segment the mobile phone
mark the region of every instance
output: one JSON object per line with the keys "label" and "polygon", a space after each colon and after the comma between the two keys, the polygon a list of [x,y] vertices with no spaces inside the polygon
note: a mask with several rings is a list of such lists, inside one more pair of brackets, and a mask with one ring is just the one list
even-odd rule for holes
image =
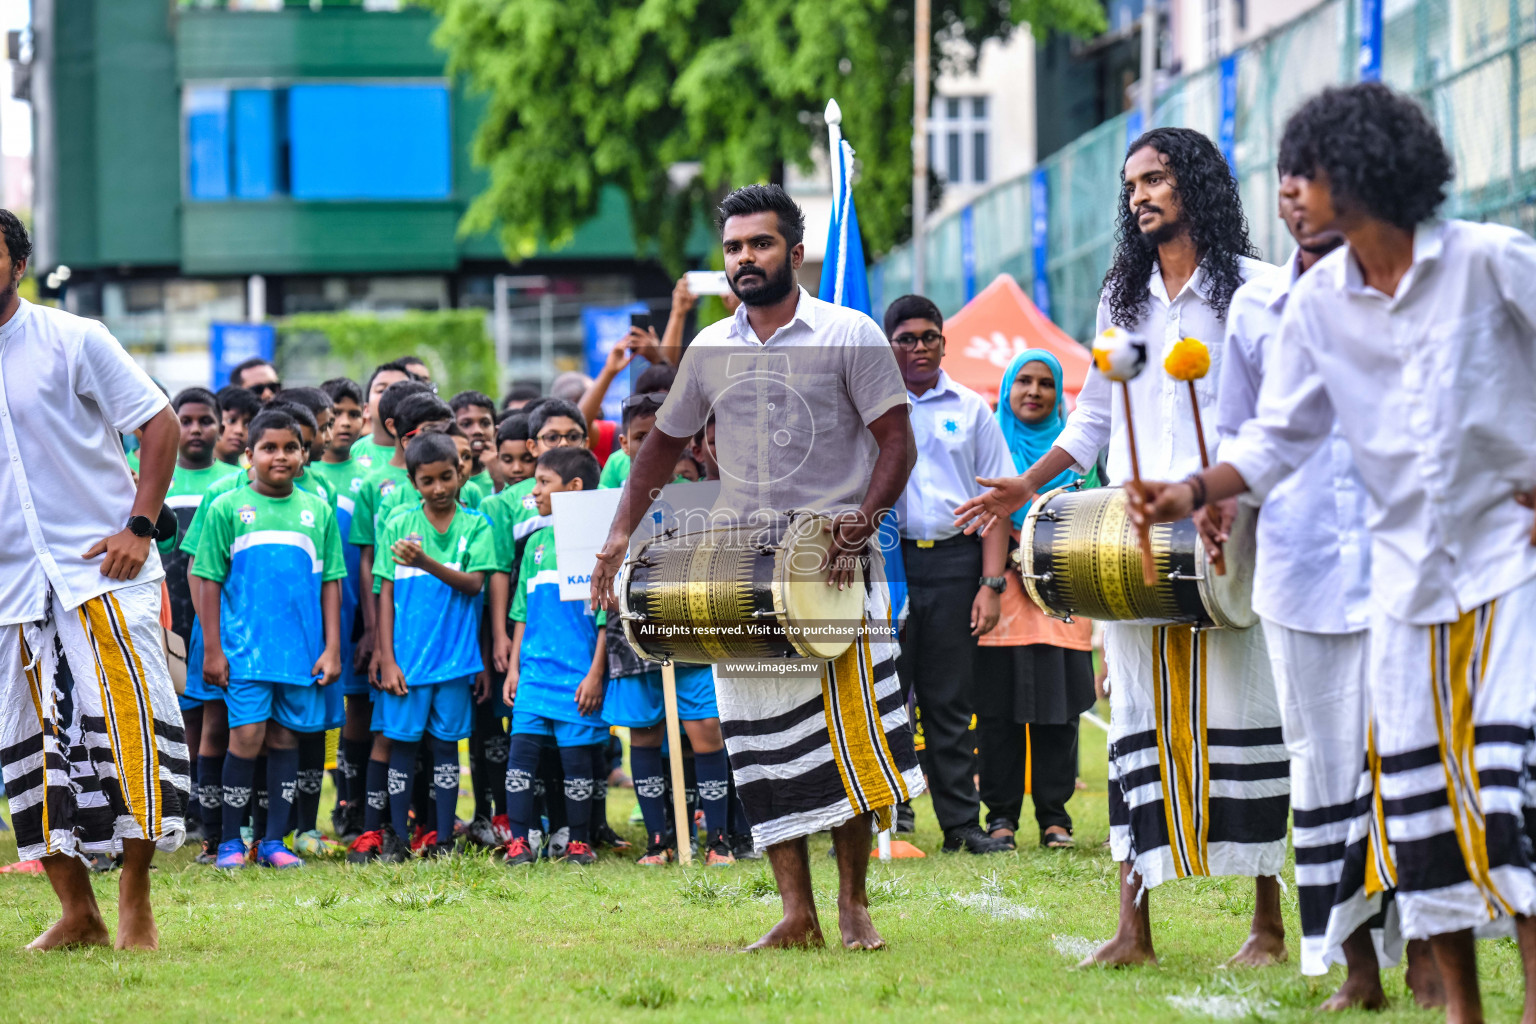
{"label": "mobile phone", "polygon": [[652,327],[651,319],[649,313],[631,313],[630,320],[632,329],[638,329],[642,331],[649,331]]}
{"label": "mobile phone", "polygon": [[730,290],[725,271],[689,271],[685,273],[685,278],[689,291],[698,296],[707,295],[726,295]]}

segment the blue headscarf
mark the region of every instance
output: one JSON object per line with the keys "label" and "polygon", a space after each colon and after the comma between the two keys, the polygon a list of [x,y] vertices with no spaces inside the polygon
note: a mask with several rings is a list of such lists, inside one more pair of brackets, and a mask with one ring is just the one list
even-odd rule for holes
{"label": "blue headscarf", "polygon": [[[1023,473],[1048,452],[1066,425],[1065,395],[1062,366],[1056,356],[1044,349],[1028,349],[1016,355],[1005,369],[999,388],[999,398],[995,414],[1014,461],[1017,472]],[[1011,408],[1010,397],[1012,386],[1025,364],[1037,361],[1043,363],[1050,368],[1056,387],[1056,404],[1050,415],[1038,424],[1028,424],[1019,419]],[[1068,469],[1041,487],[1040,493],[1072,483],[1078,479],[1078,474]],[[1020,527],[1028,510],[1026,506],[1013,514],[1012,523]]]}

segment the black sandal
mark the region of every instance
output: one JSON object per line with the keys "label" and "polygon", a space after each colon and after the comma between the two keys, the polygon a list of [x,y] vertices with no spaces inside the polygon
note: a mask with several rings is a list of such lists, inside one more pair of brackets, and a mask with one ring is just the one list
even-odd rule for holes
{"label": "black sandal", "polygon": [[1070,849],[1076,846],[1070,832],[1052,831],[1044,831],[1041,836],[1040,846],[1047,849]]}

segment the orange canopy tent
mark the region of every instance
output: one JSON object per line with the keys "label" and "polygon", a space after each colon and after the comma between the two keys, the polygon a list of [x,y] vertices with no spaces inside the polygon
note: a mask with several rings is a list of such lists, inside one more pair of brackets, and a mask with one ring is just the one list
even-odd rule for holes
{"label": "orange canopy tent", "polygon": [[1015,354],[1034,347],[1048,350],[1061,361],[1069,407],[1074,405],[1091,363],[1090,352],[1045,316],[1010,275],[1001,274],[945,323],[944,330],[947,341],[943,369],[954,379],[996,404],[1001,375]]}

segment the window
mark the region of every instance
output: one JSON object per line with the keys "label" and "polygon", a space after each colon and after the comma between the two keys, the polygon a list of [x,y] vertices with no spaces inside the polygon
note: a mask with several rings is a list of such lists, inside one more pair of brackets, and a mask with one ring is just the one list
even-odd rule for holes
{"label": "window", "polygon": [[966,97],[937,97],[933,100],[928,141],[931,168],[947,184],[986,184],[990,179],[989,156],[989,96],[970,96]]}
{"label": "window", "polygon": [[443,199],[450,197],[452,157],[447,87],[436,83],[362,84],[318,83],[275,88],[234,88],[222,85],[187,85],[183,100],[186,193],[191,200],[260,200],[287,195],[300,200]]}

